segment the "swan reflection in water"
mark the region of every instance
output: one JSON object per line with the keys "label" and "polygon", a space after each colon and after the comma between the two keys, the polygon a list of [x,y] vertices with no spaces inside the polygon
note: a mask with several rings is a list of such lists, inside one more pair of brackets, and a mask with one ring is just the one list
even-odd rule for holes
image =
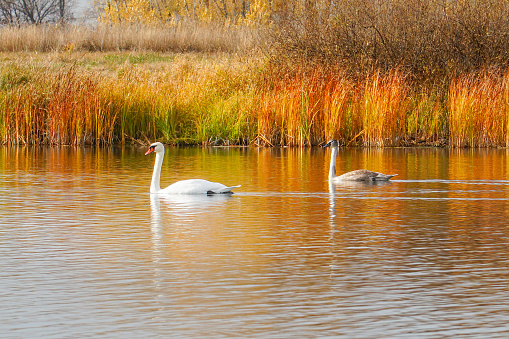
{"label": "swan reflection in water", "polygon": [[161,222],[160,199],[159,195],[155,194],[150,194],[151,218],[152,247],[152,249],[154,254],[153,259],[154,263],[155,262],[159,261],[161,256],[161,247],[162,237]]}
{"label": "swan reflection in water", "polygon": [[[150,194],[151,218],[151,227],[153,246],[154,258],[159,258],[161,254],[161,248],[163,244],[163,225],[167,225],[172,228],[172,231],[183,231],[187,228],[197,224],[197,219],[205,219],[204,224],[208,220],[209,212],[213,212],[233,197],[229,194],[197,195],[189,195],[177,194],[173,195],[165,194]],[[167,218],[163,218],[163,214],[167,215]]]}
{"label": "swan reflection in water", "polygon": [[351,199],[361,197],[365,195],[373,193],[373,188],[377,187],[393,185],[391,181],[328,181],[329,189],[329,218],[332,226],[337,215],[336,210],[336,198],[338,194],[341,194],[341,198],[347,198]]}
{"label": "swan reflection in water", "polygon": [[[393,185],[390,181],[340,181],[338,182],[328,181],[329,195],[329,242],[331,249],[331,262],[330,266],[331,270],[330,275],[331,277],[336,274],[336,269],[341,266],[337,264],[338,260],[337,248],[345,248],[341,242],[345,241],[341,233],[342,232],[341,228],[350,225],[350,221],[356,219],[352,214],[359,211],[352,211],[352,206],[359,206],[350,204],[351,200],[361,199],[366,196],[372,196],[377,187]],[[336,199],[343,199],[338,205]],[[359,222],[358,219],[353,222]]]}
{"label": "swan reflection in water", "polygon": [[[153,281],[156,289],[160,289],[165,275],[163,265],[167,260],[168,253],[165,253],[165,247],[170,246],[173,250],[177,250],[171,245],[178,241],[179,234],[188,234],[194,232],[201,231],[196,229],[196,225],[204,225],[217,223],[211,215],[216,213],[232,196],[228,194],[200,195],[182,195],[150,194],[151,219],[152,255],[153,270],[154,274]],[[199,241],[191,234],[187,238],[192,238],[192,240],[187,239],[184,243],[192,241]]]}

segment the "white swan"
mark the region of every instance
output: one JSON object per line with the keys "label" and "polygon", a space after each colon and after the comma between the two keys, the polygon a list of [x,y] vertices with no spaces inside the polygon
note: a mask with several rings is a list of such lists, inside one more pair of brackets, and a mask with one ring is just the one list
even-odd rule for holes
{"label": "white swan", "polygon": [[387,181],[393,177],[398,174],[388,175],[377,172],[370,171],[365,169],[351,171],[346,173],[339,176],[336,175],[336,159],[338,151],[338,143],[336,140],[332,140],[322,147],[330,147],[332,148],[330,167],[329,174],[329,181],[335,182],[352,181]]}
{"label": "white swan", "polygon": [[179,181],[163,189],[160,188],[160,178],[165,149],[163,144],[159,142],[151,144],[145,155],[155,152],[156,156],[152,178],[150,189],[150,193],[177,194],[233,194],[232,189],[239,187],[241,185],[228,187],[222,184],[201,179],[192,179]]}

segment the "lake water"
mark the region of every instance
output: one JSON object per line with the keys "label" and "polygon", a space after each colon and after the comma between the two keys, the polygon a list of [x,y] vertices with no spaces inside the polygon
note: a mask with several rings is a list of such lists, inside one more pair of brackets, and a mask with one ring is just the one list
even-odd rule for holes
{"label": "lake water", "polygon": [[145,148],[0,148],[0,338],[422,338],[509,338],[509,151],[502,149],[479,150],[447,149],[339,149],[338,173],[361,168],[399,174],[392,182],[376,185],[354,184],[329,187],[327,180],[330,150],[316,149],[198,148],[167,148],[162,174],[162,187],[186,178],[203,178],[229,185],[242,184],[233,196],[160,197],[148,194],[154,159],[153,155],[144,156]]}

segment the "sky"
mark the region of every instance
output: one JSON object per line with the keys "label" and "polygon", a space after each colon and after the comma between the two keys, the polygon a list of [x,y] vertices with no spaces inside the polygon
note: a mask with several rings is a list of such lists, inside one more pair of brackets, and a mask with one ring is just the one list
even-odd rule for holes
{"label": "sky", "polygon": [[73,10],[75,18],[80,19],[82,19],[84,15],[85,11],[90,10],[92,7],[92,0],[75,0],[76,2],[75,9]]}

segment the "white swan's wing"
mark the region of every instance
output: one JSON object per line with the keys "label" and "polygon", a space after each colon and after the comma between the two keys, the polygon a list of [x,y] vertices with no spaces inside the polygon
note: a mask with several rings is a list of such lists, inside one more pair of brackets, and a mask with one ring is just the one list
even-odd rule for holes
{"label": "white swan's wing", "polygon": [[382,173],[378,173],[378,175],[373,179],[376,181],[387,181],[391,179],[393,177],[397,175],[398,174],[387,175]]}
{"label": "white swan's wing", "polygon": [[225,193],[229,193],[234,188],[239,186],[228,187],[222,184],[201,179],[191,179],[179,181],[175,183],[160,191],[159,193],[170,194],[204,194]]}

